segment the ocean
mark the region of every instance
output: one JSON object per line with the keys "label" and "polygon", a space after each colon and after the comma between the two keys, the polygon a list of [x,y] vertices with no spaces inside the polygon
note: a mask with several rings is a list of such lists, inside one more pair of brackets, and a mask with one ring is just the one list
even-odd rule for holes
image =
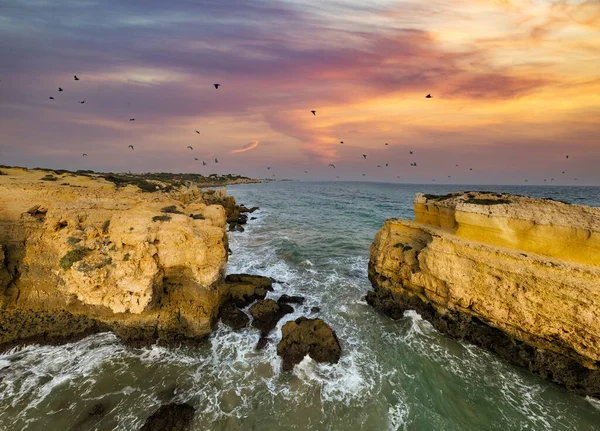
{"label": "ocean", "polygon": [[[242,233],[231,233],[228,273],[250,273],[270,276],[278,281],[269,297],[276,298],[282,293],[305,296],[306,302],[291,315],[285,316],[270,335],[272,340],[262,352],[254,349],[260,333],[251,327],[236,332],[219,323],[206,345],[194,348],[127,348],[113,334],[97,334],[75,343],[58,346],[29,346],[0,355],[0,430],[137,430],[163,402],[188,402],[196,408],[193,430],[600,430],[600,401],[574,395],[474,346],[450,339],[435,330],[415,312],[407,312],[404,318],[395,322],[368,306],[363,298],[370,287],[367,275],[369,247],[385,219],[393,217],[414,218],[411,205],[416,192],[442,194],[453,191],[490,190],[539,197],[547,197],[576,204],[600,206],[600,188],[589,187],[425,185],[355,182],[275,182],[229,186],[228,191],[241,204],[260,207]],[[303,315],[320,316],[336,330],[344,353],[337,365],[319,364],[307,358],[290,373],[281,372],[276,346],[283,323]],[[322,308],[318,314],[309,314],[313,305]],[[90,409],[99,414],[90,417]]]}

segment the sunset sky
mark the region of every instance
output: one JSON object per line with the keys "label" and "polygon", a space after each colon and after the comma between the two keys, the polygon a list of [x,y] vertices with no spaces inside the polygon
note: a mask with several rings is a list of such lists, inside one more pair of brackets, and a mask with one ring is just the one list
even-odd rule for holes
{"label": "sunset sky", "polygon": [[296,0],[282,1],[234,0],[191,1],[137,0],[1,0],[0,13],[0,164],[108,171],[230,173],[259,177],[354,180],[455,183],[546,184],[585,184],[600,185],[600,1],[499,0],[421,1]]}

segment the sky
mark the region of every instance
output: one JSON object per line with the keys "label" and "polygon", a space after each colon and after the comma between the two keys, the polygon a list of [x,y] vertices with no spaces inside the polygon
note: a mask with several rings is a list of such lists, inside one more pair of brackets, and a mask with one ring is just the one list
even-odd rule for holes
{"label": "sky", "polygon": [[414,183],[497,184],[600,184],[600,1],[500,0],[376,0],[367,2],[354,0],[197,0],[0,0],[0,164],[103,171],[233,173],[256,178],[391,181]]}

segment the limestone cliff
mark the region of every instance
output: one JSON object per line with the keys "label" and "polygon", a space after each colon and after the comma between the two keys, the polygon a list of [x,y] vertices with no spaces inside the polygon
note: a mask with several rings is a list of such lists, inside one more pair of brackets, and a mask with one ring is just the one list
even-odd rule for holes
{"label": "limestone cliff", "polygon": [[600,396],[600,209],[584,207],[515,196],[484,193],[467,193],[442,196],[417,196],[415,203],[416,221],[388,219],[377,235],[371,249],[369,276],[375,290],[368,294],[368,302],[394,318],[401,318],[405,309],[416,309],[439,330],[491,349],[506,358],[579,393]]}
{"label": "limestone cliff", "polygon": [[0,345],[9,345],[20,340],[50,340],[81,335],[98,330],[111,329],[128,341],[145,341],[159,339],[170,341],[201,339],[209,333],[228,288],[223,279],[227,259],[226,206],[232,211],[239,210],[232,198],[225,195],[224,190],[204,192],[194,185],[147,193],[132,185],[121,187],[97,175],[49,174],[45,171],[3,168],[0,180]]}

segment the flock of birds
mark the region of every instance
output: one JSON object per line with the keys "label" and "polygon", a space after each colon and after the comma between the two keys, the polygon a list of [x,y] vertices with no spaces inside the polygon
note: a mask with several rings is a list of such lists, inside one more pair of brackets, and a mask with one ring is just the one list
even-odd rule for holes
{"label": "flock of birds", "polygon": [[[217,83],[212,84],[217,91],[221,86],[221,84]],[[417,162],[415,161],[409,163],[411,167],[418,167]],[[427,94],[424,98],[429,99],[433,98],[431,94]],[[74,75],[74,81],[80,81],[80,78],[76,75]],[[327,166],[336,169],[335,164],[331,163]],[[136,150],[132,144],[127,147],[131,150]],[[214,158],[214,163],[218,165],[219,161],[217,157]],[[316,117],[317,112],[316,110],[309,111]],[[367,154],[362,154],[363,159],[367,161]],[[190,145],[186,148],[193,151],[195,149]],[[58,92],[62,92],[64,91],[62,87],[58,87]],[[129,122],[132,122],[136,120],[135,118],[129,118]],[[203,160],[201,165],[205,166],[208,164]],[[86,100],[82,100],[78,102],[83,105]],[[54,96],[50,96],[49,100],[55,100]],[[200,134],[200,130],[194,130],[196,134]],[[88,157],[87,153],[83,153],[82,157]],[[408,154],[413,155],[414,153],[411,149]],[[377,168],[382,168],[384,165],[377,165]],[[550,182],[555,181],[555,178],[550,178]],[[195,162],[200,160],[196,157],[194,157]],[[344,145],[344,141],[340,141],[340,145]],[[389,167],[389,163],[385,163],[385,167]],[[366,177],[366,173],[362,173],[362,177]],[[452,175],[448,175],[447,178],[450,179]],[[563,176],[567,171],[562,171]],[[389,143],[385,143],[385,146],[389,146]],[[569,159],[569,155],[566,155],[566,159]],[[460,167],[457,163],[454,167]],[[268,165],[267,170],[272,169]],[[473,171],[473,168],[469,168],[469,171]],[[578,181],[578,179],[574,177],[574,181]],[[548,180],[544,178],[544,182],[548,182]],[[304,173],[308,174],[309,172],[305,170]],[[272,173],[273,178],[277,176]],[[529,182],[528,180],[524,180],[525,183]],[[337,176],[335,177],[339,179],[341,177]],[[431,180],[435,182],[436,178]],[[401,178],[399,175],[397,178]]]}

